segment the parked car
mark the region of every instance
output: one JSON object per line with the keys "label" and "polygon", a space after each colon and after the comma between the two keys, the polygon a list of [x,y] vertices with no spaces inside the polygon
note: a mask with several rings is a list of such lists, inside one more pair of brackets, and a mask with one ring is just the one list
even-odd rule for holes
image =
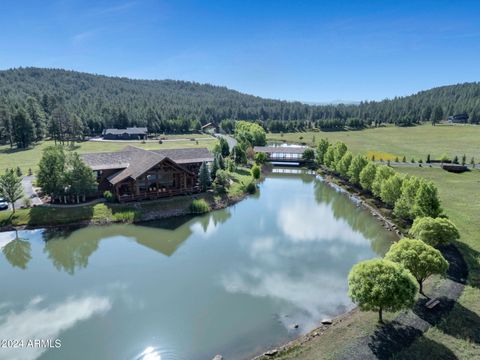
{"label": "parked car", "polygon": [[2,198],[0,198],[0,210],[7,210],[8,208],[8,202],[6,202],[6,200]]}

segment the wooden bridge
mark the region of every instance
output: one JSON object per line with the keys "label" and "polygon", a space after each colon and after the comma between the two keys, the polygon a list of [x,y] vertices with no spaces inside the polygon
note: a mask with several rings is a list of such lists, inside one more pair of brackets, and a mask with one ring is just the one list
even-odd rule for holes
{"label": "wooden bridge", "polygon": [[302,164],[306,162],[303,158],[303,153],[308,147],[303,147],[283,146],[257,146],[253,148],[255,152],[261,152],[267,154],[267,161],[274,162],[289,164]]}

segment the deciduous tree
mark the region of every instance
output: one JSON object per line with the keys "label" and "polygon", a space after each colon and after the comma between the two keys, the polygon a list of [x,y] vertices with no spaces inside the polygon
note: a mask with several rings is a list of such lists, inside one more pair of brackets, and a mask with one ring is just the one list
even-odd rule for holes
{"label": "deciduous tree", "polygon": [[423,241],[432,246],[445,245],[458,239],[460,236],[458,229],[451,221],[445,218],[419,217],[414,220],[414,221],[409,233],[412,236]]}
{"label": "deciduous tree", "polygon": [[420,292],[423,296],[423,282],[430,276],[434,274],[444,275],[448,268],[448,263],[439,251],[431,246],[420,240],[404,238],[393,244],[385,256],[385,259],[402,264],[407,270],[409,270],[416,279],[419,285]]}
{"label": "deciduous tree", "polygon": [[14,169],[7,169],[3,175],[0,175],[0,194],[7,202],[11,203],[13,213],[15,213],[15,202],[23,197],[23,188],[21,180],[21,177],[17,176],[17,175]]}
{"label": "deciduous tree", "polygon": [[397,311],[404,309],[411,308],[415,301],[415,297],[418,291],[418,286],[414,278],[410,272],[401,265],[388,260],[378,259],[374,259],[361,262],[352,267],[348,278],[349,290],[349,295],[353,302],[357,304],[364,311],[377,311],[379,315],[379,322],[383,322],[382,311]]}

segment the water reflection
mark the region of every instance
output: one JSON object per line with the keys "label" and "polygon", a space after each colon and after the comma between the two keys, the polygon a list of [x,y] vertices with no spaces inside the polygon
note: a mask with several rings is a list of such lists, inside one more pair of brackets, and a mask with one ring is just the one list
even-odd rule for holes
{"label": "water reflection", "polygon": [[[343,312],[351,306],[347,294],[347,275],[352,265],[358,261],[381,254],[389,239],[389,233],[367,212],[356,206],[348,198],[309,174],[278,174],[267,176],[256,195],[230,208],[195,217],[182,217],[141,225],[115,225],[72,229],[11,232],[0,234],[0,246],[7,260],[0,263],[0,280],[9,291],[0,300],[0,337],[17,321],[20,329],[31,322],[33,329],[23,329],[26,335],[13,332],[10,336],[36,336],[39,321],[45,322],[46,330],[42,336],[62,336],[66,341],[61,353],[49,352],[45,357],[74,359],[93,358],[162,359],[208,359],[219,353],[230,359],[248,358],[252,351],[261,351],[269,344],[276,344],[312,327],[322,318]],[[96,321],[96,314],[103,314],[106,321]],[[48,295],[46,301],[36,295],[40,293]],[[294,323],[300,324],[300,329],[291,329]],[[13,266],[27,271],[12,270]]]}
{"label": "water reflection", "polygon": [[[9,307],[1,309],[0,318],[0,339],[10,339],[23,340],[25,345],[30,340],[36,339],[56,341],[61,333],[75,326],[78,322],[85,321],[95,315],[103,314],[107,312],[111,309],[111,303],[108,298],[100,296],[86,296],[78,298],[70,298],[61,303],[45,304],[45,300],[42,297],[36,296],[22,309],[18,311]],[[1,354],[3,358],[7,359],[26,360],[34,360],[41,356],[49,347],[38,347],[10,348],[2,348]]]}
{"label": "water reflection", "polygon": [[[214,212],[200,218],[182,217],[139,225],[113,225],[105,227],[92,227],[76,229],[49,229],[44,231],[43,236],[45,242],[44,251],[57,270],[66,272],[72,275],[79,269],[86,268],[93,253],[99,249],[100,242],[120,237],[130,238],[137,243],[150,249],[167,256],[172,256],[182,243],[194,233],[201,234],[206,237],[214,233],[219,225],[227,221],[231,216],[230,209]],[[30,259],[25,258],[30,247],[30,243],[24,241],[20,243],[12,241],[8,244],[15,252],[9,252],[9,261],[18,264]]]}
{"label": "water reflection", "polygon": [[19,237],[18,231],[14,231],[14,239],[7,239],[11,236],[7,232],[3,237],[3,244],[2,251],[4,255],[7,260],[13,267],[17,267],[22,269],[26,269],[28,263],[31,259],[31,247],[30,242],[26,240]]}

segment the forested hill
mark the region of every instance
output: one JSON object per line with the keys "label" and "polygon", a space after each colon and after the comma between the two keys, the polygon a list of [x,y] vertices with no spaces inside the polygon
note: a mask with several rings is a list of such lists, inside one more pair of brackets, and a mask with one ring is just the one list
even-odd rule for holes
{"label": "forested hill", "polygon": [[0,71],[0,142],[8,142],[23,146],[47,136],[62,139],[97,134],[107,127],[147,126],[151,132],[183,132],[197,129],[203,124],[210,122],[219,123],[225,119],[258,120],[270,131],[294,131],[312,127],[331,129],[355,128],[386,122],[401,125],[410,125],[423,121],[437,121],[454,114],[467,113],[471,122],[479,123],[480,119],[480,83],[469,83],[435,88],[409,96],[376,102],[362,102],[358,104],[313,105],[268,99],[245,94],[222,87],[175,80],[135,80],[124,78],[103,76],[57,69],[20,68]]}

